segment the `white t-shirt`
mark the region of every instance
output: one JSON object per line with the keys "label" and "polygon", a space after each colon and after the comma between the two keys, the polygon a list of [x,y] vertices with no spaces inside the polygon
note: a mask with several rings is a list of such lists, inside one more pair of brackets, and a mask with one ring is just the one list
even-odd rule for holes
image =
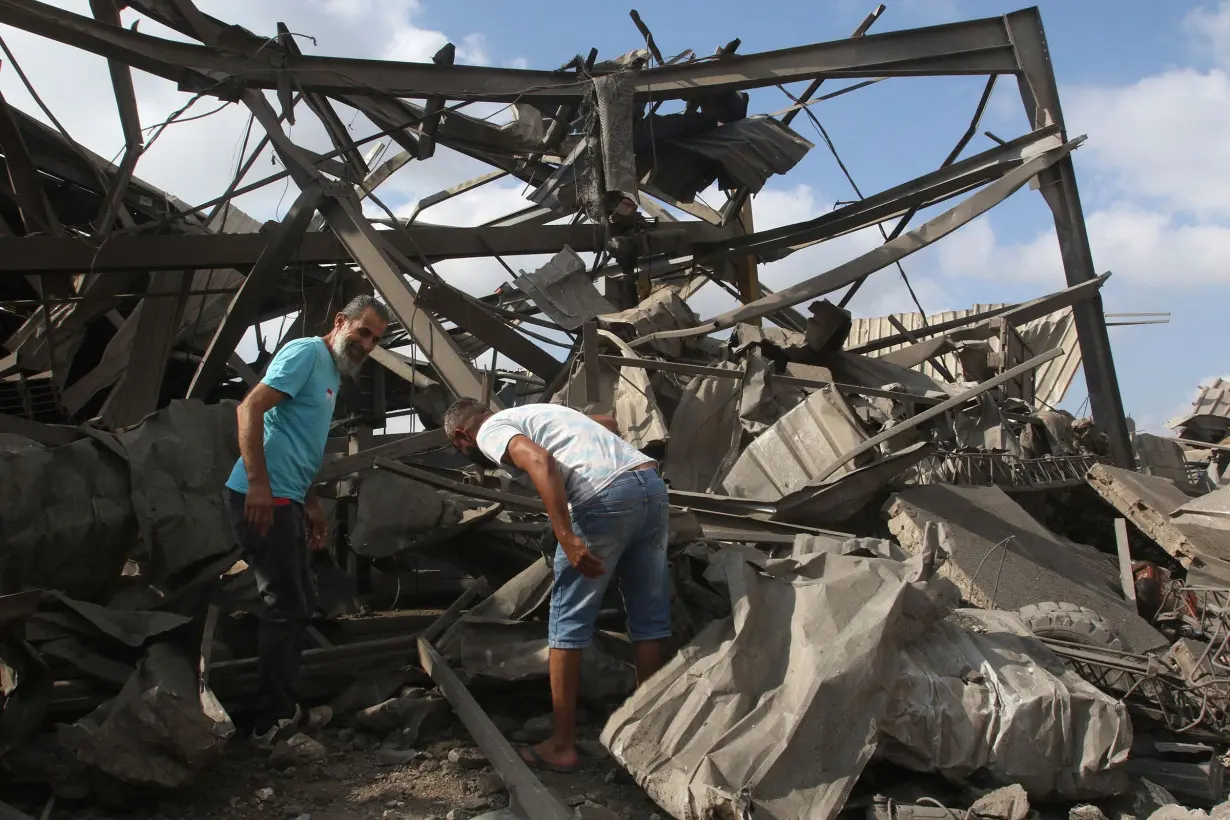
{"label": "white t-shirt", "polygon": [[533,486],[528,474],[503,461],[509,444],[516,435],[523,435],[550,453],[558,463],[563,476],[570,505],[574,506],[584,502],[603,489],[622,473],[652,461],[625,441],[583,413],[562,405],[541,403],[512,408],[496,412],[483,423],[476,437],[478,446],[488,458],[504,467],[512,477],[527,486]]}

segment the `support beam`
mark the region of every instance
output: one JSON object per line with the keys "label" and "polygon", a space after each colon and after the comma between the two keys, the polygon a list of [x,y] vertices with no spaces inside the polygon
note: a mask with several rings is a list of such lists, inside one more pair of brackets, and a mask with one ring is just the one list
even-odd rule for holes
{"label": "support beam", "polygon": [[1122,592],[1126,600],[1135,605],[1137,600],[1135,586],[1135,582],[1130,551],[1127,522],[1123,517],[1116,517],[1114,521],[1118,562]]}
{"label": "support beam", "polygon": [[[441,96],[432,96],[427,98],[424,108],[424,119],[419,143],[418,160],[425,160],[430,158],[435,154],[436,137],[440,124],[440,115],[447,100]],[[453,66],[457,49],[453,43],[447,43],[440,50],[433,55],[432,62],[438,66]]]}
{"label": "support beam", "polygon": [[450,321],[505,356],[546,381],[550,381],[563,365],[548,354],[545,350],[517,332],[504,320],[498,318],[460,292],[445,284],[426,284],[419,293],[419,305]]}
{"label": "support beam", "polygon": [[763,257],[782,250],[793,251],[901,216],[912,209],[930,206],[1004,177],[1023,163],[1063,144],[1057,128],[1049,127],[1036,130],[1004,144],[837,209],[812,220],[759,232],[745,237],[725,237],[711,244],[692,234],[694,256],[699,263],[726,256],[742,250],[750,250]]}
{"label": "support beam", "polygon": [[[111,183],[95,226],[99,232],[105,233],[111,230],[136,165],[145,147],[135,92],[129,66],[118,60],[112,59],[107,61],[125,142],[125,152],[117,173]],[[99,22],[122,28],[122,23],[118,8],[113,0],[90,0],[91,12]]]}
{"label": "support beam", "polygon": [[404,438],[336,459],[325,462],[316,478],[316,483],[324,483],[337,480],[346,476],[373,468],[378,460],[406,458],[440,448],[449,444],[443,428],[420,433],[413,434]]}
{"label": "support beam", "polygon": [[315,212],[324,198],[324,187],[318,183],[304,189],[295,200],[285,218],[267,239],[267,246],[232,299],[224,319],[219,325],[191,382],[186,397],[190,399],[205,399],[214,389],[220,380],[228,360],[246,331],[258,318],[260,308],[276,291],[281,272],[303,236]]}
{"label": "support beam", "polygon": [[881,444],[944,413],[955,409],[1001,385],[1037,368],[1063,354],[1062,348],[1054,348],[971,388],[953,397],[915,415],[895,426],[866,440],[843,454],[818,474],[809,482],[809,486],[817,486],[856,457],[877,447]]}
{"label": "support beam", "polygon": [[[428,312],[417,306],[415,293],[391,261],[381,238],[362,214],[357,200],[343,192],[330,192],[318,206],[330,227],[387,303],[402,325],[429,358],[443,382],[455,396],[479,398],[482,394],[481,381],[452,338]],[[274,111],[261,93],[249,90],[243,100],[269,134],[277,151],[300,188],[319,182],[319,173],[299,148],[282,131]],[[427,271],[403,258],[402,265],[418,278],[427,279]]]}
{"label": "support beam", "polygon": [[[115,235],[98,247],[71,237],[0,237],[0,275],[25,276],[29,274],[77,273],[85,269],[102,274],[147,269],[193,269],[244,268],[254,264],[267,243],[266,235],[254,233],[235,234]],[[549,254],[566,245],[579,252],[603,250],[605,242],[601,229],[589,224],[552,225],[508,223],[502,226],[470,228],[428,225],[410,225],[401,230],[381,232],[381,238],[402,255],[422,255],[433,263],[442,259]],[[353,261],[342,242],[330,232],[308,233],[287,263],[333,265]],[[718,240],[722,231],[703,223],[684,222],[677,225],[696,240]]]}
{"label": "support beam", "polygon": [[[1092,415],[1097,428],[1106,434],[1114,462],[1122,468],[1135,469],[1135,458],[1122,401],[1100,294],[1081,302],[1073,308]],[[1064,121],[1047,43],[1038,11],[1032,8],[1006,15],[1005,20],[1021,69],[1018,82],[1024,105],[1035,126],[1054,125],[1064,131]],[[1071,157],[1065,157],[1039,174],[1039,189],[1052,212],[1067,281],[1071,287],[1095,279],[1096,274]]]}
{"label": "support beam", "polygon": [[493,181],[506,176],[510,173],[501,169],[484,174],[418,200],[410,216],[405,220],[406,224],[414,223],[418,216],[422,211]]}
{"label": "support beam", "polygon": [[774,294],[711,319],[694,328],[661,332],[638,338],[630,343],[634,348],[659,338],[686,338],[710,334],[756,317],[824,295],[847,285],[871,272],[877,271],[940,239],[973,220],[1012,194],[1040,172],[1069,154],[1083,140],[1078,138],[1031,160],[922,226],[831,270]]}
{"label": "support beam", "polygon": [[[304,91],[304,101],[321,122],[335,147],[341,152],[346,167],[356,182],[365,179],[370,172],[361,153],[350,136],[345,124],[341,121],[328,98],[323,94]],[[298,56],[302,54],[297,42],[286,25],[280,21],[277,25],[279,42],[288,53]],[[293,111],[293,100],[287,107],[288,112]]]}
{"label": "support beam", "polygon": [[[277,90],[281,82],[294,81],[307,92],[421,98],[437,95],[453,100],[548,103],[577,102],[588,93],[591,83],[569,72],[504,69],[290,55],[267,51],[257,55],[225,54],[215,50],[112,27],[34,0],[0,0],[0,22],[108,57],[180,84],[181,89],[234,98],[237,90]],[[1001,16],[707,61],[661,67],[637,72],[636,89],[638,100],[705,97],[719,90],[747,89],[818,78],[994,74],[1016,72],[1018,67],[1012,44]]]}
{"label": "support beam", "polygon": [[139,306],[140,314],[136,330],[137,344],[132,345],[126,367],[118,383],[107,398],[101,413],[104,423],[112,429],[133,425],[158,408],[167,363],[179,329],[186,299],[186,286],[191,280],[191,274],[184,271],[159,272],[151,274],[148,292],[150,298],[143,299]]}
{"label": "support beam", "polygon": [[418,644],[420,664],[435,681],[486,758],[504,782],[510,794],[510,805],[519,815],[540,820],[570,820],[575,816],[533,773],[506,739],[428,640],[419,635]]}
{"label": "support beam", "polygon": [[585,378],[585,390],[586,402],[591,404],[597,402],[600,396],[600,355],[598,345],[597,321],[591,318],[582,324],[583,363]]}
{"label": "support beam", "polygon": [[866,354],[911,341],[972,326],[990,319],[1001,317],[1011,326],[1017,327],[1075,304],[1094,295],[1111,275],[1108,271],[1091,281],[1026,302],[986,311],[941,323],[937,323],[912,331],[912,338],[902,334],[887,336],[847,350],[848,353]]}
{"label": "support beam", "polygon": [[[756,301],[760,298],[758,265],[755,253],[750,253],[745,255],[738,255],[733,259],[740,300],[743,304],[749,304]],[[739,218],[739,233],[744,236],[754,234],[752,203],[749,198],[743,204]],[[760,327],[760,321],[758,317],[751,322],[755,325]]]}
{"label": "support beam", "polygon": [[0,147],[4,152],[11,190],[16,198],[26,233],[60,234],[62,228],[46,196],[41,177],[5,97],[0,93]]}

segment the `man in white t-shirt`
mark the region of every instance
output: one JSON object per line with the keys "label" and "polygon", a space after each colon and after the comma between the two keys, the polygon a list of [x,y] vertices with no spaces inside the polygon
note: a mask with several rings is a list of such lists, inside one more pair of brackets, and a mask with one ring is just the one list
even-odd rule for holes
{"label": "man in white t-shirt", "polygon": [[663,641],[671,635],[667,551],[669,504],[666,488],[655,463],[619,437],[613,418],[587,415],[558,404],[533,404],[495,412],[474,399],[461,399],[448,408],[443,425],[454,447],[478,463],[503,466],[514,479],[536,489],[545,505],[558,545],[554,562],[555,579],[550,606],[549,644],[554,733],[546,742],[519,750],[529,766],[567,772],[575,770],[579,763],[575,742],[575,712],[580,674],[580,650],[590,645],[603,596],[612,577],[618,580],[635,652],[638,683],[642,683],[662,666]]}

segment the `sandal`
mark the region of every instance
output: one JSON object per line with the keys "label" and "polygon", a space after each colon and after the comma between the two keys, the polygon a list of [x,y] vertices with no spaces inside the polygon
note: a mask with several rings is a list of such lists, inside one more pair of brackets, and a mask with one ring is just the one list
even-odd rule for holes
{"label": "sandal", "polygon": [[535,747],[527,745],[517,748],[518,755],[529,768],[564,774],[573,774],[580,770],[580,764],[572,766],[561,766],[545,760],[537,751]]}

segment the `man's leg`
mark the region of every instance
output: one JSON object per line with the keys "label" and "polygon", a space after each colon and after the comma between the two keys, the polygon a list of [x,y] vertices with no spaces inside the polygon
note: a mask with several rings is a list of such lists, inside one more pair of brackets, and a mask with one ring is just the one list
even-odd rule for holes
{"label": "man's leg", "polygon": [[621,492],[621,486],[615,486],[573,511],[573,527],[592,552],[604,561],[607,573],[596,578],[585,578],[571,566],[561,548],[557,548],[555,559],[555,584],[552,591],[549,632],[550,657],[549,662],[553,712],[553,736],[529,751],[528,763],[534,755],[553,767],[574,768],[579,762],[576,746],[576,707],[579,689],[582,650],[590,645],[601,603],[627,541],[629,519],[635,512]]}
{"label": "man's leg", "polygon": [[264,537],[249,529],[244,518],[244,495],[231,493],[231,520],[245,560],[253,571],[265,608],[261,614],[258,632],[258,664],[260,688],[254,734],[263,736],[277,725],[279,720],[293,717],[295,710],[293,695],[293,681],[301,648],[301,635],[305,630],[309,613],[301,580],[301,563],[306,547],[302,540],[302,527],[295,519],[303,513],[297,505],[275,506],[273,523]]}
{"label": "man's leg", "polygon": [[630,637],[634,644],[634,654],[638,687],[654,675],[663,665],[665,639],[671,635],[670,584],[667,545],[669,537],[669,502],[665,486],[655,471],[644,471],[642,475],[646,491],[644,520],[618,565],[617,575],[627,617]]}
{"label": "man's leg", "polygon": [[634,657],[638,687],[651,677],[661,668],[663,661],[664,640],[658,639],[656,640],[645,640],[634,643]]}

